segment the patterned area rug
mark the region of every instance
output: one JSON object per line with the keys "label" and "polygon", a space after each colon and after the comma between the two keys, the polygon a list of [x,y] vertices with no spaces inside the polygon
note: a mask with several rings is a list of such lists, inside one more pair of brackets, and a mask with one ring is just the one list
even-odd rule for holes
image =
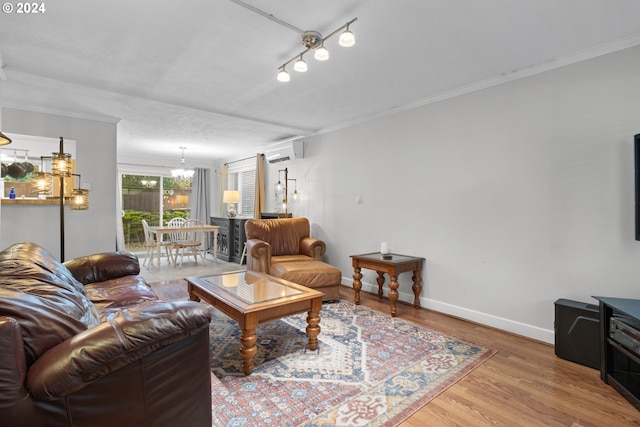
{"label": "patterned area rug", "polygon": [[211,325],[213,425],[231,427],[258,426],[395,426],[493,355],[495,351],[482,348],[396,318],[346,302],[322,304],[319,344],[317,351],[307,351],[306,313],[259,325],[254,371],[249,377],[243,374],[239,345],[240,329],[236,323],[213,308]]}

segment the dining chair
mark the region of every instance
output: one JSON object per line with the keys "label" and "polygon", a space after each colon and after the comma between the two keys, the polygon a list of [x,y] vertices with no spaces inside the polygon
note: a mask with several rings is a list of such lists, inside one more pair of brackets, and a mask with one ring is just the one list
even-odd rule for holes
{"label": "dining chair", "polygon": [[177,233],[172,233],[176,238],[172,240],[172,247],[175,251],[173,256],[174,262],[174,267],[177,262],[177,256],[180,251],[180,261],[179,268],[181,268],[183,260],[185,249],[189,249],[194,258],[195,263],[198,264],[198,255],[204,264],[205,262],[202,249],[204,232],[202,227],[203,225],[202,221],[195,219],[189,219],[184,222]]}
{"label": "dining chair", "polygon": [[[182,226],[187,220],[181,217],[175,217],[168,221],[166,225],[168,227],[174,228],[177,230],[172,232],[168,233],[169,237],[169,245],[172,251],[174,242],[180,240],[181,236],[180,230],[179,230]],[[174,268],[176,262],[175,255],[171,251],[171,257]]]}
{"label": "dining chair", "polygon": [[[143,219],[141,220],[143,228],[145,239],[145,246],[147,249],[146,255],[142,265],[148,268],[153,264],[154,257],[157,246],[156,234],[152,232],[149,228],[147,221]],[[165,249],[167,260],[169,264],[173,264],[172,258],[169,247],[170,247],[171,243],[170,241],[161,241],[160,250]]]}

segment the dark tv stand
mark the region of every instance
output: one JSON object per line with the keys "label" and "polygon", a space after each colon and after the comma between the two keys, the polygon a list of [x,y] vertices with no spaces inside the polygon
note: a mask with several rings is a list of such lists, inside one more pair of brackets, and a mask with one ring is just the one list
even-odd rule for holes
{"label": "dark tv stand", "polygon": [[[601,364],[600,371],[602,380],[609,384],[640,411],[640,336],[634,337],[634,331],[640,324],[640,300],[619,298],[595,297],[599,302],[600,320]],[[621,332],[616,324],[620,325],[620,321],[625,329],[627,324],[632,328],[630,333]]]}

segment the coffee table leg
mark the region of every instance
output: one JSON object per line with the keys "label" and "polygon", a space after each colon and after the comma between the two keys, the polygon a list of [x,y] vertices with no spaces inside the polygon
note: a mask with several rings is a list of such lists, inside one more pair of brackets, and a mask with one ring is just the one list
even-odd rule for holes
{"label": "coffee table leg", "polygon": [[363,277],[361,273],[361,268],[357,267],[354,267],[353,282],[353,288],[355,293],[354,296],[354,301],[355,305],[359,305],[360,303],[360,291],[362,286],[361,279]]}
{"label": "coffee table leg", "polygon": [[397,314],[396,311],[396,303],[398,299],[399,294],[397,290],[399,286],[397,279],[397,275],[391,275],[390,278],[389,288],[390,288],[388,295],[390,301],[391,309],[391,316],[395,318]]}
{"label": "coffee table leg", "polygon": [[257,337],[255,333],[255,329],[250,329],[244,330],[243,328],[240,340],[241,344],[240,353],[243,359],[243,370],[246,375],[250,375],[252,371],[254,366],[253,359],[257,351],[257,348],[255,344]]}
{"label": "coffee table leg", "polygon": [[421,270],[414,270],[412,280],[413,280],[413,284],[412,288],[414,293],[414,302],[413,306],[416,308],[420,308],[420,303],[419,296],[421,292],[422,288],[421,282],[422,282],[421,274]]}
{"label": "coffee table leg", "polygon": [[311,307],[306,320],[308,325],[307,326],[306,331],[309,338],[309,349],[313,351],[317,349],[318,344],[318,340],[317,338],[319,334],[321,329],[319,325],[320,319],[319,314],[322,304],[321,298],[316,301],[314,300]]}
{"label": "coffee table leg", "polygon": [[379,286],[378,293],[379,298],[380,300],[383,296],[383,287],[385,280],[384,276],[384,272],[377,272],[378,276],[376,280],[377,280],[378,288]]}

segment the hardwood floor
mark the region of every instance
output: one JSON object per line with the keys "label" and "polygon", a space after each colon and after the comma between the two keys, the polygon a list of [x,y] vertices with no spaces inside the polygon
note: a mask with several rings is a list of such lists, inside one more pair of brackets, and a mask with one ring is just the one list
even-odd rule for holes
{"label": "hardwood floor", "polygon": [[[609,427],[640,426],[640,412],[636,409],[611,387],[600,380],[599,371],[559,358],[555,355],[553,346],[424,309],[416,309],[406,303],[398,303],[397,309],[398,317],[484,347],[495,349],[498,353],[434,399],[402,423],[400,427],[457,426],[536,426]],[[203,271],[201,266],[192,271],[188,266],[181,271],[169,269],[149,270],[147,280],[174,280],[180,277],[203,275],[238,269],[239,265],[221,262],[217,264],[208,264]],[[361,304],[369,308],[385,312],[389,311],[388,300],[379,300],[377,295],[361,292]],[[340,295],[343,300],[353,301],[353,289],[343,286],[340,290]]]}
{"label": "hardwood floor", "polygon": [[[570,426],[576,427],[615,426],[640,426],[640,412],[608,385],[600,380],[599,371],[557,357],[551,345],[535,341],[424,309],[416,309],[407,304],[399,303],[397,309],[398,317],[445,333],[484,347],[495,349],[498,353],[426,405],[399,426],[404,427],[451,426]],[[389,307],[387,299],[379,300],[377,295],[361,292],[361,304],[372,309],[388,312]],[[353,290],[343,286],[340,291],[341,298],[353,302]]]}

